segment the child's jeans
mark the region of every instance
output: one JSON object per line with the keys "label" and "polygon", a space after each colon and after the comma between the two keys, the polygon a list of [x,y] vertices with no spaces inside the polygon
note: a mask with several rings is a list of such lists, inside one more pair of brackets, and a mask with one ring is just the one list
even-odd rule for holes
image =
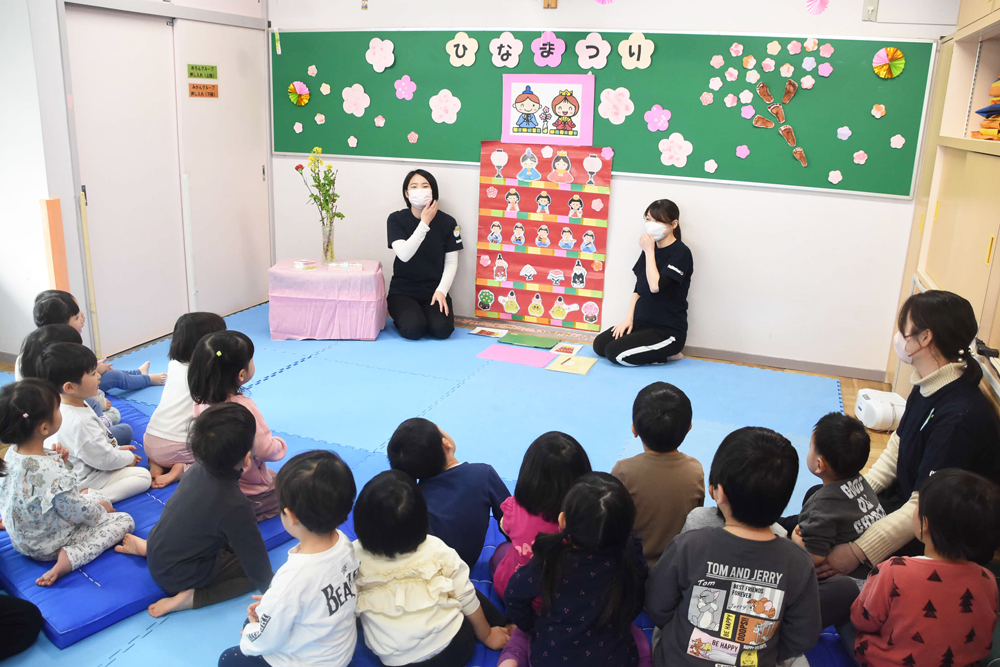
{"label": "child's jeans", "polygon": [[120,389],[126,391],[132,391],[141,389],[150,386],[151,382],[150,377],[141,373],[136,369],[124,371],[114,369],[110,369],[101,376],[99,385],[101,390],[106,391],[113,389]]}
{"label": "child's jeans", "polygon": [[133,438],[133,431],[130,425],[124,422],[114,425],[110,424],[110,419],[104,420],[104,411],[99,398],[95,397],[93,398],[85,399],[85,403],[90,406],[115,438],[120,445],[130,445]]}
{"label": "child's jeans", "polygon": [[[509,641],[500,654],[498,665],[507,660],[516,660],[518,667],[530,667],[530,657],[531,639],[528,634],[518,628],[511,636]],[[639,654],[639,667],[653,667],[651,645],[642,631],[633,624],[630,629]]]}

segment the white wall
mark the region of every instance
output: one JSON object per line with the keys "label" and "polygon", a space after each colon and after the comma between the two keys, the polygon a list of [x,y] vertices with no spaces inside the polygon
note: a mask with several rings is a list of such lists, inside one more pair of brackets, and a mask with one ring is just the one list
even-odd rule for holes
{"label": "white wall", "polygon": [[42,229],[39,200],[47,197],[47,188],[39,100],[29,21],[28,0],[0,0],[0,90],[4,91],[0,99],[0,229],[0,352],[16,353],[24,336],[33,329],[32,307],[35,294],[49,287]]}
{"label": "white wall", "polygon": [[[668,179],[614,177],[604,324],[611,325],[623,316],[633,281],[629,271],[637,254],[638,221],[647,202],[668,196],[681,208],[685,242],[692,246],[696,266],[691,293],[689,346],[749,356],[851,369],[880,377],[885,369],[913,208],[910,201],[687,182]],[[508,0],[498,3],[445,0],[417,5],[401,0],[369,0],[369,10],[361,11],[360,0],[269,0],[270,20],[276,29],[483,27],[632,29],[854,37],[861,36],[936,38],[953,30],[953,26],[920,24],[934,5],[915,2],[910,24],[881,24],[861,21],[861,2],[836,1],[819,17],[806,13],[803,0],[769,0],[752,4],[741,0],[704,0],[682,3],[642,0],[617,0],[612,4],[567,0],[559,10],[543,10],[541,0]],[[348,218],[337,230],[338,255],[343,258],[377,258],[390,274],[392,254],[385,247],[384,221],[388,212],[400,206],[399,182],[411,164],[343,158],[334,164],[341,169],[342,210]],[[278,258],[318,255],[319,228],[293,167],[300,159],[276,156],[274,164],[276,251]],[[442,206],[464,226],[466,248],[475,247],[477,169],[458,165],[430,165],[442,187]],[[464,252],[452,293],[459,315],[472,315],[475,252]]]}

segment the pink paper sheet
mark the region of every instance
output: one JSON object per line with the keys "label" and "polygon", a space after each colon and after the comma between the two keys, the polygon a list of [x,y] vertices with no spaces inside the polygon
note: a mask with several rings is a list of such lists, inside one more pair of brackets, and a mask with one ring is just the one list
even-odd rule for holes
{"label": "pink paper sheet", "polygon": [[269,270],[269,321],[272,340],[332,339],[374,340],[385,325],[387,313],[386,309],[385,284],[380,262],[372,260],[362,260],[362,271],[347,271],[328,267],[322,264],[311,270],[295,270],[291,259],[280,261]]}
{"label": "pink paper sheet", "polygon": [[508,362],[540,368],[544,368],[558,356],[547,351],[529,348],[500,344],[494,344],[477,355],[478,358]]}

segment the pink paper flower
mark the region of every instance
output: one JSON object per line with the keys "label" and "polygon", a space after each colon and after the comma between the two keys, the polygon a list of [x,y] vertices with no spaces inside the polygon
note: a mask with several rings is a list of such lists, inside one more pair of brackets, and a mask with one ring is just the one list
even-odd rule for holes
{"label": "pink paper flower", "polygon": [[293,126],[293,130],[297,133],[301,133],[303,130],[303,126],[301,122],[296,122]]}
{"label": "pink paper flower", "polygon": [[718,168],[718,164],[714,159],[710,159],[704,163],[704,169],[707,173],[714,174]]}
{"label": "pink paper flower", "polygon": [[738,99],[736,95],[730,93],[725,97],[724,102],[727,107],[734,107],[738,103]]}
{"label": "pink paper flower", "polygon": [[342,92],[343,102],[343,110],[347,113],[360,117],[364,115],[365,111],[370,104],[370,98],[365,92],[362,84],[354,84],[353,86],[344,88]]}
{"label": "pink paper flower", "polygon": [[731,82],[735,81],[739,76],[739,71],[731,67],[726,70],[725,75],[726,80]]}
{"label": "pink paper flower", "polygon": [[634,104],[630,99],[630,91],[626,88],[620,87],[616,89],[605,89],[600,96],[601,101],[598,110],[600,116],[609,120],[612,124],[619,125],[623,123],[626,117],[632,114],[634,110]]}
{"label": "pink paper flower", "polygon": [[842,180],[843,176],[840,170],[829,171],[828,180],[833,184],[839,184]]}
{"label": "pink paper flower", "polygon": [[409,143],[413,144],[417,143],[418,139],[418,134],[415,132],[411,131],[407,136]]}
{"label": "pink paper flower", "polygon": [[756,65],[756,58],[752,55],[748,55],[743,58],[743,65],[744,69],[753,69]]}
{"label": "pink paper flower", "polygon": [[431,97],[429,101],[429,105],[432,111],[432,119],[438,123],[443,123],[452,124],[456,122],[458,112],[461,108],[461,101],[456,97],[447,89],[442,89],[438,94]]}
{"label": "pink paper flower", "polygon": [[393,52],[394,46],[393,42],[389,40],[382,40],[379,38],[373,38],[369,43],[369,48],[366,53],[366,61],[373,66],[374,70],[380,73],[390,66],[394,63],[394,56]]}
{"label": "pink paper flower", "polygon": [[486,191],[488,197],[491,198],[496,198],[498,191],[494,186],[489,186]]}
{"label": "pink paper flower", "polygon": [[539,38],[537,38],[531,42],[531,49],[534,54],[534,62],[537,67],[556,67],[560,65],[563,54],[566,50],[565,41],[557,37],[555,33],[551,31],[544,31]]}
{"label": "pink paper flower", "polygon": [[347,142],[349,146],[349,147],[354,148],[357,146],[358,142],[357,138],[353,135],[348,138]]}
{"label": "pink paper flower", "polygon": [[604,206],[603,202],[599,197],[593,200],[591,205],[593,210],[598,212],[602,210]]}
{"label": "pink paper flower", "polygon": [[881,104],[875,104],[871,110],[871,114],[877,119],[884,117],[886,114],[886,107]]}
{"label": "pink paper flower", "polygon": [[802,46],[800,42],[794,40],[787,45],[787,50],[790,55],[798,55],[801,51]]}
{"label": "pink paper flower", "polygon": [[741,108],[741,116],[745,119],[751,119],[755,114],[755,110],[752,105],[748,105]]}
{"label": "pink paper flower", "polygon": [[720,77],[712,77],[710,80],[709,87],[714,91],[718,91],[723,85],[722,81]]}
{"label": "pink paper flower", "polygon": [[890,140],[890,146],[895,149],[901,149],[905,143],[905,138],[899,134],[895,134]]}
{"label": "pink paper flower", "polygon": [[648,128],[650,132],[663,131],[668,129],[671,116],[671,112],[657,104],[644,114],[644,119],[647,123]]}
{"label": "pink paper flower", "polygon": [[729,50],[733,57],[738,57],[742,55],[743,51],[743,45],[736,42],[734,42],[731,46]]}
{"label": "pink paper flower", "polygon": [[408,75],[403,75],[401,78],[395,81],[396,95],[398,99],[408,100],[412,100],[415,91],[417,87]]}
{"label": "pink paper flower", "polygon": [[775,61],[771,58],[766,58],[761,64],[763,71],[768,72],[772,72],[775,67]]}
{"label": "pink paper flower", "polygon": [[314,118],[315,122],[319,125],[321,125],[325,123],[325,115],[318,112]]}
{"label": "pink paper flower", "polygon": [[818,75],[825,77],[829,77],[832,73],[833,67],[829,62],[825,62],[820,64],[818,68]]}
{"label": "pink paper flower", "polygon": [[810,75],[806,75],[800,79],[800,84],[802,88],[807,89],[812,89],[815,84],[815,79]]}
{"label": "pink paper flower", "polygon": [[741,145],[737,147],[736,152],[737,157],[741,159],[746,159],[750,153],[750,148],[746,145]]}
{"label": "pink paper flower", "polygon": [[385,122],[385,119],[381,114],[374,119],[374,122],[375,126],[380,128],[384,126]]}
{"label": "pink paper flower", "polygon": [[742,104],[750,104],[753,99],[753,93],[748,90],[743,90],[739,95],[739,99]]}
{"label": "pink paper flower", "polygon": [[687,162],[687,158],[693,151],[693,146],[691,142],[685,140],[681,133],[673,133],[667,138],[660,141],[658,147],[661,153],[661,162],[667,166],[675,166],[681,168],[685,166]]}
{"label": "pink paper flower", "polygon": [[609,146],[607,147],[603,147],[601,153],[602,157],[606,160],[611,160],[614,155],[614,149]]}
{"label": "pink paper flower", "polygon": [[817,38],[808,38],[803,45],[806,51],[809,52],[815,51],[819,47]]}
{"label": "pink paper flower", "polygon": [[834,47],[831,44],[827,43],[820,46],[819,50],[821,57],[826,58],[830,58],[835,51]]}
{"label": "pink paper flower", "polygon": [[755,70],[749,70],[746,75],[746,81],[751,84],[756,84],[760,78],[760,74]]}
{"label": "pink paper flower", "polygon": [[714,95],[710,92],[703,92],[699,99],[703,105],[708,106],[706,105],[711,105],[714,101]]}
{"label": "pink paper flower", "polygon": [[859,150],[853,154],[853,159],[856,164],[860,165],[864,165],[868,158],[868,156],[863,150]]}
{"label": "pink paper flower", "polygon": [[767,53],[770,55],[777,55],[781,50],[781,43],[775,40],[767,44]]}
{"label": "pink paper flower", "polygon": [[310,65],[307,71],[308,75],[311,76],[315,77],[317,75],[318,71],[316,66],[314,65]]}
{"label": "pink paper flower", "polygon": [[829,0],[806,0],[807,11],[813,15],[818,15],[824,12],[829,3]]}
{"label": "pink paper flower", "polygon": [[795,67],[788,63],[786,63],[781,66],[780,71],[781,76],[787,78],[791,77],[794,72]]}
{"label": "pink paper flower", "polygon": [[491,260],[488,256],[484,255],[483,254],[480,258],[479,262],[483,267],[487,267],[491,264]]}
{"label": "pink paper flower", "polygon": [[802,64],[802,68],[808,72],[813,70],[816,66],[816,62],[815,58],[811,56],[808,56],[803,59]]}
{"label": "pink paper flower", "polygon": [[710,62],[711,66],[717,69],[721,68],[724,64],[724,57],[720,55],[716,55],[712,57]]}

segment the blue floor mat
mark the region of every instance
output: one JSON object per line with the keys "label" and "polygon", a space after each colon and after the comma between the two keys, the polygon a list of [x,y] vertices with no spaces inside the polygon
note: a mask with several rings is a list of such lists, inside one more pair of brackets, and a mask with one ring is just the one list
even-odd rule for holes
{"label": "blue floor mat", "polygon": [[[601,360],[583,377],[475,358],[494,341],[459,330],[449,341],[403,341],[389,322],[376,341],[269,341],[266,304],[227,318],[228,328],[245,332],[255,341],[257,373],[248,388],[274,432],[288,442],[289,455],[317,447],[335,451],[351,466],[358,488],[387,467],[385,444],[398,423],[414,415],[431,418],[457,439],[459,460],[490,462],[512,490],[525,448],[543,431],[557,429],[573,434],[585,445],[595,469],[608,471],[617,459],[639,453],[642,445],[630,435],[631,403],[639,389],[659,379],[679,385],[693,401],[694,427],[681,450],[700,459],[707,472],[717,444],[728,433],[744,425],[770,426],[788,437],[804,459],[812,426],[824,413],[841,410],[839,383],[835,380],[690,359],[662,366],[622,369]],[[157,620],[138,612],[61,651],[43,638],[32,649],[6,664],[31,667],[137,665],[152,667],[182,664],[214,664],[220,652],[238,642],[249,595],[205,610],[187,611]],[[146,423],[163,389],[150,388],[115,398],[129,421]],[[126,369],[150,359],[153,372],[166,369],[167,340],[115,360],[115,367]],[[847,656],[827,634],[814,651],[813,666],[847,667]],[[472,576],[479,589],[494,596],[485,563],[500,537],[494,529]],[[379,667],[361,638],[352,666]],[[497,654],[479,646],[471,666],[495,667]],[[790,506],[797,509],[802,494],[814,481],[801,464],[802,473]],[[284,562],[292,542],[269,551],[275,569]],[[96,615],[89,597],[66,600]],[[353,516],[341,529],[353,539]],[[127,556],[124,566],[115,568],[116,577],[129,572]],[[650,635],[650,624],[640,617],[638,624]],[[594,356],[588,346],[580,354]],[[0,554],[0,571],[7,567]]]}

